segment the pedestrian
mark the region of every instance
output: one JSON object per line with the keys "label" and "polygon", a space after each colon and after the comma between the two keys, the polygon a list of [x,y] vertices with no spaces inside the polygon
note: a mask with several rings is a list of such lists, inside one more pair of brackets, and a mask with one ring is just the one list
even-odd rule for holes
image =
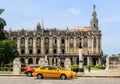
{"label": "pedestrian", "polygon": [[88,69],[89,73],[91,69],[90,65],[89,64]]}

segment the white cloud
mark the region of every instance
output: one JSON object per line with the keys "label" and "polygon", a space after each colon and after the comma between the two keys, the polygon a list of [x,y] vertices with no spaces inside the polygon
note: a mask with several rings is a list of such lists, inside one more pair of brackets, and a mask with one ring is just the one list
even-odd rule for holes
{"label": "white cloud", "polygon": [[80,13],[80,11],[74,8],[70,8],[69,10],[68,8],[68,12],[72,13],[74,15],[79,15]]}

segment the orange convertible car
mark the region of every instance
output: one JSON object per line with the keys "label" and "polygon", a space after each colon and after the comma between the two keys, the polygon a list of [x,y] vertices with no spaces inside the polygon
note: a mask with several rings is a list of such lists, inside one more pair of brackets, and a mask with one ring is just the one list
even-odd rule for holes
{"label": "orange convertible car", "polygon": [[59,67],[53,66],[41,66],[43,67],[36,68],[34,72],[33,71],[32,76],[39,78],[37,79],[48,78],[58,78],[65,79],[73,77],[72,76],[71,71],[70,70],[60,69]]}

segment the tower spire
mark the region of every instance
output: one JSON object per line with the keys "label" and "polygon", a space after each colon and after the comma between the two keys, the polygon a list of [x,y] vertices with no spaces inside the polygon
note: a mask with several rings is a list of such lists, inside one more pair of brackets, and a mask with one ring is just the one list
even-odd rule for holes
{"label": "tower spire", "polygon": [[91,28],[95,28],[98,29],[98,23],[97,14],[95,10],[96,6],[97,5],[93,4],[93,9],[92,18],[90,24],[91,24]]}
{"label": "tower spire", "polygon": [[96,5],[94,4],[93,3],[93,9],[95,13],[95,11]]}
{"label": "tower spire", "polygon": [[36,29],[37,27],[37,31],[40,31],[41,30],[41,26],[39,22],[38,23]]}

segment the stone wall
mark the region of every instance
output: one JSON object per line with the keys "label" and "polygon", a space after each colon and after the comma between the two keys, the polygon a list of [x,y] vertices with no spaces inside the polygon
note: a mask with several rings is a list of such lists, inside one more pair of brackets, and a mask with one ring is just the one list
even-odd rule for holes
{"label": "stone wall", "polygon": [[106,60],[106,66],[107,64],[106,71],[106,75],[115,76],[120,76],[120,56],[116,56],[112,57],[107,57]]}

